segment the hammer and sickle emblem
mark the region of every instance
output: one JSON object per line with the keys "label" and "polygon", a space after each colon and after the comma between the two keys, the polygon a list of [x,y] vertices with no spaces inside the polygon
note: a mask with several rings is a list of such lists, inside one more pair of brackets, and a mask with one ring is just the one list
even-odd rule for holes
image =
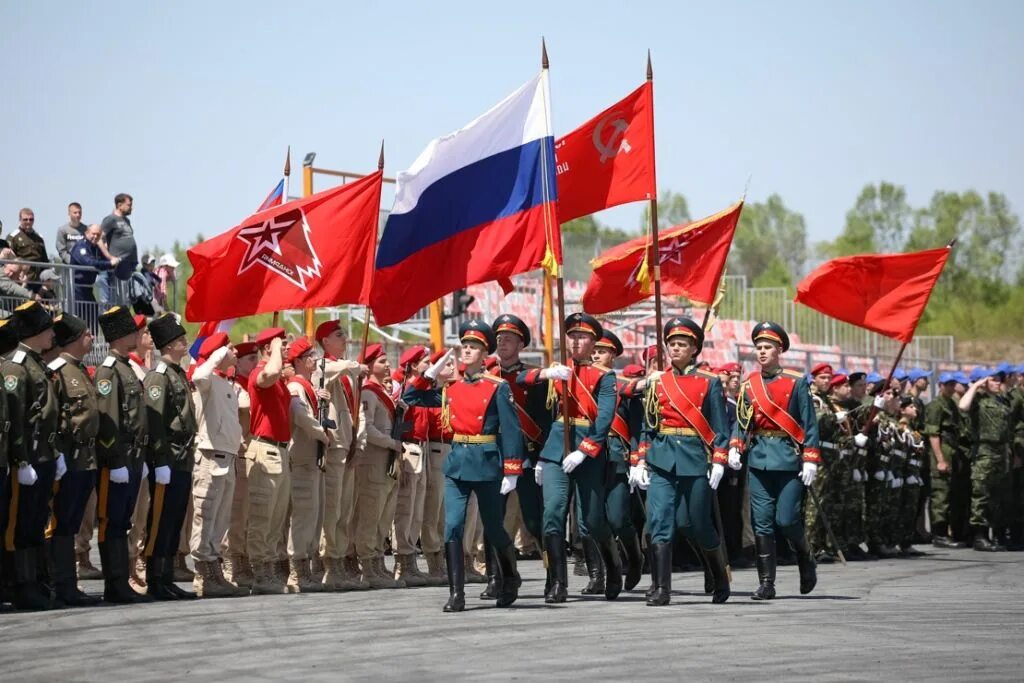
{"label": "hammer and sickle emblem", "polygon": [[[595,147],[600,154],[600,162],[605,163],[608,159],[613,158],[622,150],[631,151],[628,142],[624,137],[628,124],[619,112],[613,112],[600,121],[593,132],[593,142]],[[605,142],[603,133],[606,126],[612,129],[611,134]]]}

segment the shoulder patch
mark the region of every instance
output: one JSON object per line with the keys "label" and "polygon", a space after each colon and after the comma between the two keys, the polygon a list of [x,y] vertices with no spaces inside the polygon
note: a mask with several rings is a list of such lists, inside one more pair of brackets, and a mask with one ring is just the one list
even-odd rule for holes
{"label": "shoulder patch", "polygon": [[47,365],[50,370],[55,372],[66,365],[67,361],[62,358],[57,358]]}
{"label": "shoulder patch", "polygon": [[27,356],[26,351],[18,349],[11,357],[11,361],[17,364],[22,364]]}
{"label": "shoulder patch", "polygon": [[160,361],[154,371],[161,374],[165,374],[168,368],[165,362]]}
{"label": "shoulder patch", "polygon": [[150,399],[155,401],[160,399],[162,395],[162,388],[158,385],[152,385],[148,390],[148,395]]}
{"label": "shoulder patch", "polygon": [[111,394],[113,387],[113,382],[109,379],[100,379],[97,383],[97,390],[100,395],[107,396]]}
{"label": "shoulder patch", "polygon": [[112,368],[116,363],[116,359],[113,355],[108,355],[102,363],[102,367]]}
{"label": "shoulder patch", "polygon": [[17,387],[19,379],[16,375],[9,374],[4,377],[4,387],[7,392],[14,391]]}

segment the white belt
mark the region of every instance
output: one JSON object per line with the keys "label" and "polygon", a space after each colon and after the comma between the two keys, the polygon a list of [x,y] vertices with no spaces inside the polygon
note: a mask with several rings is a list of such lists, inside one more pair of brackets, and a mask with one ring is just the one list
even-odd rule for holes
{"label": "white belt", "polygon": [[822,448],[823,448],[834,449],[832,450],[836,449],[836,445],[833,442],[823,441],[819,443]]}
{"label": "white belt", "polygon": [[898,456],[901,457],[905,457],[906,454],[904,450],[897,449],[893,449],[893,454]]}
{"label": "white belt", "polygon": [[921,464],[920,460],[916,459],[910,459],[909,462],[910,466],[915,467],[919,467],[922,465]]}

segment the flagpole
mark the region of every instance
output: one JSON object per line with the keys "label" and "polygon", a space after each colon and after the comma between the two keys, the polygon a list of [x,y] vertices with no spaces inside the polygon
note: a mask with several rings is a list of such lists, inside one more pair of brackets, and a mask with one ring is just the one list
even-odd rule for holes
{"label": "flagpole", "polygon": [[664,370],[662,347],[662,304],[660,259],[656,167],[653,161],[655,155],[654,142],[653,99],[653,70],[650,50],[648,50],[646,79],[651,86],[651,105],[649,109],[651,139],[652,171],[653,177],[654,194],[650,199],[649,216],[650,220],[651,240],[648,255],[649,263],[653,264],[654,295],[655,303],[656,345],[658,349],[656,364],[657,370]]}
{"label": "flagpole", "polygon": [[[288,199],[290,178],[290,145],[288,145],[286,153],[286,159],[283,170],[283,181],[282,204],[287,203]],[[278,327],[280,318],[280,312],[274,311],[272,318],[272,327]]]}

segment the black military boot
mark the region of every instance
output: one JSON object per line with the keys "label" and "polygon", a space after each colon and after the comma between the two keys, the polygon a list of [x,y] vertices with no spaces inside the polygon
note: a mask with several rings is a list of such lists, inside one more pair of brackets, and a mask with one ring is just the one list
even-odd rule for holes
{"label": "black military boot", "polygon": [[12,600],[14,607],[19,610],[37,611],[51,609],[52,605],[48,595],[44,595],[40,588],[37,575],[38,569],[37,563],[38,553],[37,547],[25,549],[15,549],[14,554],[14,589]]}
{"label": "black military boot", "polygon": [[714,592],[715,582],[707,557],[705,555],[704,550],[691,543],[700,564],[704,578],[704,594],[709,595]]}
{"label": "black military boot", "polygon": [[464,587],[465,581],[465,565],[463,553],[463,545],[461,540],[445,542],[445,551],[447,575],[450,592],[450,596],[442,611],[447,613],[464,611],[465,607]]}
{"label": "black military boot", "polygon": [[653,592],[648,596],[646,604],[650,606],[664,606],[669,604],[671,599],[672,563],[672,543],[656,543],[651,545],[653,560],[651,565],[653,586]]}
{"label": "black military boot", "polygon": [[485,600],[490,600],[497,599],[499,592],[498,580],[495,554],[494,549],[489,540],[485,535],[484,539],[485,571],[487,579],[487,584],[484,590],[480,594],[479,598]]}
{"label": "black military boot", "polygon": [[514,543],[510,542],[502,551],[495,551],[494,561],[498,578],[498,584],[497,607],[508,607],[516,601],[522,581],[517,569],[516,553]]}
{"label": "black military boot", "polygon": [[974,536],[973,549],[977,551],[993,552],[997,551],[997,545],[993,543],[989,540],[987,528],[979,527],[974,527]]}
{"label": "black military boot", "polygon": [[622,564],[616,539],[609,533],[606,540],[598,544],[601,558],[605,567],[605,586],[604,595],[607,600],[615,600],[621,592],[623,587]]}
{"label": "black military boot", "polygon": [[591,536],[582,536],[581,541],[589,577],[588,583],[580,592],[585,595],[594,595],[603,594],[605,590],[604,564],[601,558],[601,554],[596,542]]}
{"label": "black military boot", "polygon": [[549,563],[552,574],[552,584],[550,590],[545,598],[545,602],[549,604],[565,603],[568,595],[567,560],[564,540],[560,534],[548,534],[544,540],[546,550],[548,555]]}
{"label": "black military boot", "polygon": [[776,576],[776,547],[774,535],[755,535],[756,564],[759,581],[759,586],[751,597],[755,600],[770,600],[775,598],[776,594],[774,583]]}
{"label": "black military boot", "polygon": [[160,601],[176,600],[177,596],[167,587],[164,577],[164,572],[165,558],[153,556],[146,559],[146,594],[155,600]]}
{"label": "black military boot", "polygon": [[810,593],[817,584],[816,564],[810,549],[805,533],[801,530],[801,534],[797,540],[791,542],[796,555],[800,578],[800,593],[805,595]]}
{"label": "black military boot", "polygon": [[997,552],[1003,552],[1007,551],[1007,546],[1005,540],[1005,535],[994,527],[990,527],[991,535],[993,544]]}
{"label": "black military boot", "polygon": [[50,604],[52,609],[62,609],[67,606],[56,593],[54,585],[54,571],[50,539],[44,539],[43,544],[36,548],[37,556],[36,560],[37,572],[37,589]]}
{"label": "black military boot", "polygon": [[657,589],[656,568],[655,558],[653,549],[654,543],[648,538],[648,545],[646,551],[647,562],[651,579],[651,585],[645,593],[645,598],[650,599],[655,593]]}
{"label": "black military boot", "polygon": [[724,547],[720,545],[713,549],[702,549],[702,553],[714,580],[712,595],[713,595],[712,604],[721,604],[726,602],[731,595],[729,574]]}
{"label": "black military boot", "polygon": [[624,588],[627,590],[633,590],[641,580],[643,565],[643,556],[638,535],[634,533],[633,535],[625,538],[620,538],[625,557],[625,573]]}
{"label": "black military boot", "polygon": [[177,586],[174,579],[176,556],[161,558],[162,573],[161,576],[164,588],[176,599],[192,600],[198,597],[195,592],[185,590]]}
{"label": "black military boot", "polygon": [[93,606],[100,602],[97,598],[90,596],[79,590],[77,583],[77,569],[74,545],[75,541],[74,537],[62,536],[54,536],[50,542],[50,552],[52,557],[53,571],[52,575],[56,597],[64,604],[71,607],[80,607]]}
{"label": "black military boot", "polygon": [[104,601],[113,604],[130,604],[138,602],[151,602],[152,598],[138,594],[129,585],[128,578],[130,561],[128,552],[127,537],[112,539],[99,544],[100,553],[104,578]]}

